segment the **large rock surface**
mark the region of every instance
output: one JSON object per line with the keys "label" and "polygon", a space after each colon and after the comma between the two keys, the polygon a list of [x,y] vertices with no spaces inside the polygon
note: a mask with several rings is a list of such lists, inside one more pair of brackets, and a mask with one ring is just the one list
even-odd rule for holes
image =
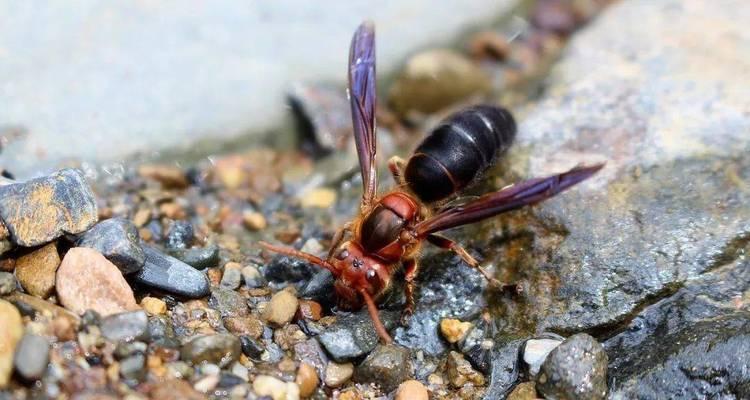
{"label": "large rock surface", "polygon": [[64,169],[48,176],[14,184],[0,185],[0,216],[11,235],[11,239],[18,245],[28,247],[35,246],[49,242],[65,233],[77,234],[85,231],[95,224],[98,218],[96,202],[93,194],[81,171],[76,169]]}
{"label": "large rock surface", "polygon": [[512,240],[531,230],[536,234],[530,249],[536,257],[532,268],[522,271],[527,306],[507,310],[535,318],[537,330],[601,332],[632,317],[636,311],[670,294],[686,282],[732,261],[750,241],[750,158],[750,95],[746,83],[750,73],[750,34],[745,26],[750,14],[743,0],[729,1],[719,6],[702,1],[638,0],[614,4],[594,24],[575,37],[549,79],[546,95],[522,117],[513,165],[526,166],[528,176],[547,175],[579,164],[606,161],[607,167],[590,180],[533,210],[535,224],[509,224],[501,235]]}
{"label": "large rock surface", "polygon": [[174,3],[143,3],[121,4],[83,0],[73,8],[63,5],[47,4],[38,7],[9,0],[0,0],[0,73],[4,83],[0,89],[0,135],[10,140],[0,159],[2,165],[22,174],[68,158],[115,159],[136,153],[177,147],[189,151],[198,140],[222,141],[249,132],[261,133],[279,124],[287,112],[283,96],[292,81],[308,80],[338,82],[343,97],[349,41],[356,26],[364,19],[373,19],[378,27],[378,69],[383,77],[411,52],[432,43],[447,43],[474,24],[486,23],[513,9],[519,0],[477,0],[468,8],[462,0],[445,0],[437,7],[429,0],[365,2],[336,2],[322,6],[298,0],[240,3],[229,0],[207,3],[196,0]]}

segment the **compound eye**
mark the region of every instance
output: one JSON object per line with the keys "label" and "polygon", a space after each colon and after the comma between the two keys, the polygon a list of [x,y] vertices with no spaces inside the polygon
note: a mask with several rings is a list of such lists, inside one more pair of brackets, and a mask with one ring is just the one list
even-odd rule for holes
{"label": "compound eye", "polygon": [[349,253],[348,250],[344,249],[341,249],[336,255],[335,257],[339,260],[343,260],[342,261],[349,257]]}

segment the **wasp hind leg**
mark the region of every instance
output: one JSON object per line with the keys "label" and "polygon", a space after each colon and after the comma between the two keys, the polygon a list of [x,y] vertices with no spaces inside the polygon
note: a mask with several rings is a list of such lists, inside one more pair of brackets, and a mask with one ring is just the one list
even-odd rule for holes
{"label": "wasp hind leg", "polygon": [[508,291],[517,293],[521,293],[521,286],[514,283],[510,284],[502,282],[493,277],[490,273],[480,266],[479,262],[467,252],[464,248],[454,241],[440,235],[434,234],[427,235],[427,240],[431,243],[443,249],[450,250],[456,254],[465,262],[470,266],[478,270],[491,285],[503,291]]}
{"label": "wasp hind leg", "polygon": [[415,305],[414,296],[414,292],[416,285],[415,280],[417,276],[419,267],[418,261],[414,258],[404,261],[405,273],[404,280],[405,278],[404,293],[406,300],[406,305],[401,316],[401,325],[408,326],[410,319],[414,312]]}
{"label": "wasp hind leg", "polygon": [[388,167],[397,185],[404,185],[405,183],[403,173],[405,166],[405,161],[401,158],[397,156],[394,156],[389,159],[388,163]]}

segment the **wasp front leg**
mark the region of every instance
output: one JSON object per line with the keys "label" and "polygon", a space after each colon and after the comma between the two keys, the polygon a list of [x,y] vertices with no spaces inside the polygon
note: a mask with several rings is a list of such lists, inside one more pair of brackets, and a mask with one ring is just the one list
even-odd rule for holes
{"label": "wasp front leg", "polygon": [[431,234],[427,236],[427,240],[431,243],[441,248],[452,251],[456,254],[465,262],[470,266],[478,270],[490,284],[504,291],[509,290],[517,292],[520,292],[520,286],[516,284],[508,284],[500,281],[493,277],[490,273],[480,266],[479,262],[467,252],[464,248],[454,241],[445,237],[435,234]]}
{"label": "wasp front leg", "polygon": [[405,271],[405,279],[404,292],[406,300],[406,305],[402,313],[401,320],[401,324],[405,326],[408,325],[410,319],[414,312],[415,305],[414,296],[414,290],[416,286],[415,280],[418,273],[419,264],[416,258],[414,258],[404,261]]}
{"label": "wasp front leg", "polygon": [[343,240],[346,233],[351,232],[352,222],[347,222],[343,227],[336,232],[332,239],[331,245],[328,254],[329,259],[333,257],[334,253],[339,246]]}
{"label": "wasp front leg", "polygon": [[397,156],[394,156],[389,159],[388,163],[388,167],[397,185],[403,185],[405,184],[403,176],[403,172],[405,167],[405,161],[401,158]]}

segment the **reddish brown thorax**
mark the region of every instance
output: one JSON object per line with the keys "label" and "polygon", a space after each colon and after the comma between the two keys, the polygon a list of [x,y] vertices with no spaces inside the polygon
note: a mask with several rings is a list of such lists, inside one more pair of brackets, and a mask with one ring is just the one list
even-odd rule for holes
{"label": "reddish brown thorax", "polygon": [[410,235],[408,228],[414,226],[420,210],[418,203],[409,195],[403,192],[393,192],[381,198],[368,214],[364,216],[360,225],[355,231],[355,237],[360,241],[363,249],[387,262],[396,262],[401,260],[405,252],[411,250],[407,247],[414,239],[414,235]]}

